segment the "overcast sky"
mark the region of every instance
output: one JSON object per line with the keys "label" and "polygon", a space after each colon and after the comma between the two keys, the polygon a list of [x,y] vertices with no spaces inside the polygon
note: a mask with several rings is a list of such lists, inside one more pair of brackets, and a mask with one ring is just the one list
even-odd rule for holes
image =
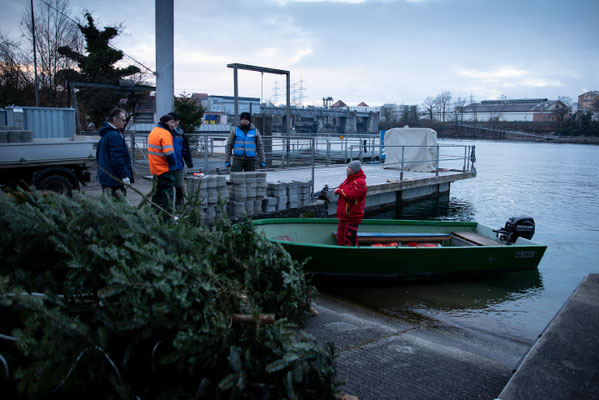
{"label": "overcast sky", "polygon": [[[221,0],[217,1],[175,0],[175,92],[201,92],[217,95],[233,95],[233,71],[225,66],[229,63],[240,63],[289,70],[297,88],[295,93],[298,100],[301,86],[304,104],[322,104],[322,98],[330,96],[353,106],[363,101],[372,106],[388,103],[419,104],[427,97],[449,90],[455,100],[458,96],[477,100],[508,98],[550,98],[567,95],[573,99],[589,90],[599,90],[599,0],[340,0],[330,1],[308,0]],[[128,35],[117,38],[112,44],[154,70],[155,64],[154,0],[70,0],[72,15],[81,16],[84,8],[90,10],[101,27],[122,22]],[[275,100],[275,84],[278,88],[277,104],[284,102],[284,77],[240,70],[240,96],[262,97],[266,100]],[[29,0],[2,0],[3,13],[0,17],[0,31],[16,39],[20,36],[19,20]]]}

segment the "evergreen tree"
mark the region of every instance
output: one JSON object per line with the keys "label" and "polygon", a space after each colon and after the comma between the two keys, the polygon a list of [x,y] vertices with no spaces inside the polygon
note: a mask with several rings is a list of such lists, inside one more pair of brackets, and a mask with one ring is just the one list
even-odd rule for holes
{"label": "evergreen tree", "polygon": [[175,103],[174,101],[175,110],[178,114],[180,118],[180,125],[182,130],[187,133],[193,133],[201,124],[204,113],[204,109],[187,93],[183,92],[179,97],[175,97]]}
{"label": "evergreen tree", "polygon": [[[86,41],[86,54],[80,53],[67,46],[59,48],[60,54],[76,62],[79,70],[67,69],[61,71],[62,80],[77,81],[91,83],[118,85],[120,80],[140,73],[140,68],[130,65],[124,68],[119,68],[114,65],[123,58],[123,52],[110,46],[110,41],[119,35],[118,27],[109,26],[101,30],[97,28],[91,13],[84,13],[88,24],[83,27],[80,23],[78,26]],[[131,101],[127,96],[127,91],[117,91],[111,88],[84,87],[79,89],[77,97],[82,109],[96,128],[100,126],[112,108],[119,105],[127,109],[126,102]],[[136,95],[134,100],[138,101],[137,97],[142,95]]]}

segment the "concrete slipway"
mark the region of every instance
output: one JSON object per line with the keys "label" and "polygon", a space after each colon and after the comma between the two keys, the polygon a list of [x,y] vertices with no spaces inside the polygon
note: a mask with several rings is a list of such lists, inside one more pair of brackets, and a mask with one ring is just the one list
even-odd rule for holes
{"label": "concrete slipway", "polygon": [[476,330],[466,329],[436,321],[398,321],[322,293],[313,305],[320,314],[309,319],[304,329],[320,340],[333,342],[336,346],[338,378],[342,383],[342,392],[356,396],[361,400],[388,399],[488,399],[515,400],[562,399],[599,399],[599,341],[596,336],[599,331],[599,274],[590,274],[580,285],[532,347],[527,344]]}

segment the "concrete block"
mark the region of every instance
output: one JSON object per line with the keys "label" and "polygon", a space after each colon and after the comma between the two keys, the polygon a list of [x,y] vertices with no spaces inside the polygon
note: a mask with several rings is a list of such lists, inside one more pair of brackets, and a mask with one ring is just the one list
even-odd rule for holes
{"label": "concrete block", "polygon": [[230,181],[233,185],[241,183],[245,184],[246,180],[246,175],[245,177],[244,173],[238,172],[232,172],[230,175]]}

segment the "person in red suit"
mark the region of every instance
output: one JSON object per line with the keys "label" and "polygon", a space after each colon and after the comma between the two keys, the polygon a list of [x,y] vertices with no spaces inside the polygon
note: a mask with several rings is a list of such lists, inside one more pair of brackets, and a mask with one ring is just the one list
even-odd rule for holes
{"label": "person in red suit", "polygon": [[347,177],[344,182],[335,189],[334,193],[339,196],[337,203],[337,217],[339,221],[337,231],[337,244],[341,246],[357,246],[357,235],[358,227],[363,218],[367,191],[366,177],[363,171],[359,160],[353,160],[348,165],[347,170]]}

